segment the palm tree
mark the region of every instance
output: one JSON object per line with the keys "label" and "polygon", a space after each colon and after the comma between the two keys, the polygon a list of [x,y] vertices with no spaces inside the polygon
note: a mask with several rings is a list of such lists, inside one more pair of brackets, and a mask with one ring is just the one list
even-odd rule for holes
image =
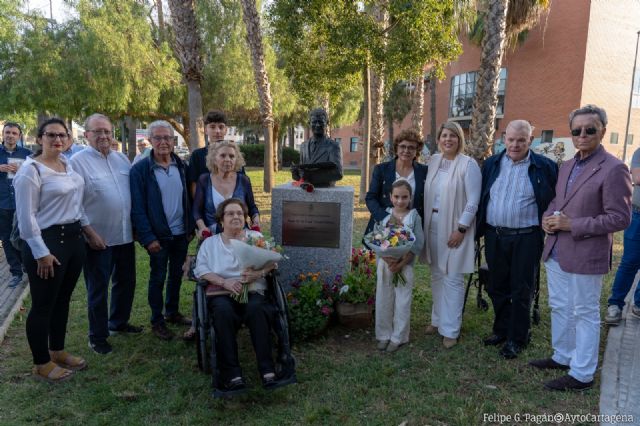
{"label": "palm tree", "polygon": [[195,10],[195,0],[169,0],[169,4],[175,37],[174,50],[181,64],[183,77],[187,83],[188,93],[189,130],[188,144],[192,151],[204,145],[204,126],[202,108],[201,83],[203,76],[203,63],[201,51],[201,39],[198,31]]}
{"label": "palm tree", "polygon": [[241,0],[243,11],[243,18],[247,32],[247,41],[250,48],[257,90],[260,100],[260,113],[263,124],[265,144],[264,155],[264,192],[270,192],[274,184],[274,167],[272,159],[274,155],[273,140],[274,121],[272,107],[272,100],[269,81],[265,64],[265,58],[262,40],[260,17],[258,13],[255,0]]}
{"label": "palm tree", "polygon": [[549,9],[550,0],[488,0],[484,10],[479,10],[479,17],[484,33],[481,40],[481,59],[477,81],[476,91],[474,99],[469,143],[467,147],[467,152],[478,161],[482,161],[490,155],[495,129],[495,119],[498,100],[497,96],[500,70],[506,44],[515,45],[519,35],[537,24],[542,13]]}

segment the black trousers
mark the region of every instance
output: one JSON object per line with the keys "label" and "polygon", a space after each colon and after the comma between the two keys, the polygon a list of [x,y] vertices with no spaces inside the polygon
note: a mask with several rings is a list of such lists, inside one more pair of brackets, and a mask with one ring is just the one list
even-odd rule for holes
{"label": "black trousers", "polygon": [[50,361],[49,349],[55,351],[64,349],[70,299],[85,261],[85,242],[81,231],[80,222],[71,224],[56,225],[41,231],[43,239],[50,251],[59,261],[61,265],[54,265],[54,276],[44,280],[37,275],[37,263],[27,243],[22,252],[25,267],[29,278],[32,301],[32,305],[26,321],[26,332],[28,341],[32,354],[34,364],[43,364]]}
{"label": "black trousers", "polygon": [[225,382],[235,377],[242,376],[242,371],[239,364],[237,340],[237,332],[241,324],[245,323],[249,329],[252,343],[256,354],[258,369],[261,376],[275,372],[272,356],[271,331],[275,310],[266,297],[257,293],[249,293],[248,304],[239,304],[229,296],[216,296],[208,299],[209,309],[213,316],[213,323],[216,335],[216,351],[218,359],[218,364],[221,374],[221,379]]}
{"label": "black trousers", "polygon": [[514,235],[498,235],[494,229],[487,229],[485,236],[485,254],[489,270],[489,280],[487,290],[493,304],[495,315],[493,333],[511,340],[520,345],[528,345],[530,324],[530,309],[535,287],[535,278],[543,247],[543,238],[541,229],[537,229],[528,234]]}

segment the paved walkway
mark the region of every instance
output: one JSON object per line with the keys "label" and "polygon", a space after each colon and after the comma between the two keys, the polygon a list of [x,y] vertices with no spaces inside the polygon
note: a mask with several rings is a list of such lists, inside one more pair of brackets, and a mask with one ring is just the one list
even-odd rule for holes
{"label": "paved walkway", "polygon": [[20,285],[14,288],[7,287],[12,277],[4,254],[4,250],[0,249],[0,343],[3,341],[7,331],[15,315],[22,305],[22,302],[29,292],[28,281],[25,273],[23,281]]}
{"label": "paved walkway", "polygon": [[[621,324],[615,327],[609,327],[601,375],[600,414],[612,416],[624,414],[627,418],[617,422],[601,423],[605,425],[619,425],[640,424],[640,319],[632,315],[630,307],[633,302],[633,296],[634,290],[638,284],[637,276],[634,286],[627,297]],[[633,416],[631,420],[628,416]]]}

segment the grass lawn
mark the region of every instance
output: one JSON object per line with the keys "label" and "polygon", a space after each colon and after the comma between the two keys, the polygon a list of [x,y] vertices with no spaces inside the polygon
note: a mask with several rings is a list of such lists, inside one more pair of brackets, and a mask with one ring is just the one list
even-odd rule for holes
{"label": "grass lawn", "polygon": [[[431,304],[428,270],[423,264],[417,267],[412,318],[412,341],[392,355],[376,351],[373,329],[355,330],[334,327],[318,339],[294,346],[299,384],[269,393],[261,389],[247,330],[240,331],[241,361],[251,388],[248,394],[230,401],[212,400],[210,378],[198,371],[194,345],[177,340],[163,343],[152,335],[148,324],[150,312],[147,304],[148,256],[140,248],[137,253],[138,281],[131,323],[146,326],[141,336],[117,336],[109,339],[115,350],[107,356],[96,355],[87,348],[86,290],[81,279],[74,293],[71,306],[66,347],[69,351],[86,357],[90,367],[68,382],[54,386],[30,378],[31,358],[24,332],[25,312],[16,317],[0,350],[0,425],[11,425],[36,423],[49,425],[86,424],[166,425],[183,424],[239,425],[246,424],[274,425],[281,424],[363,424],[396,425],[406,421],[408,425],[481,425],[489,414],[520,415],[523,423],[526,415],[561,413],[579,414],[598,413],[600,379],[598,374],[594,389],[583,393],[551,393],[543,389],[542,382],[558,376],[557,372],[540,372],[527,367],[527,359],[550,356],[550,323],[546,297],[546,280],[542,277],[541,324],[533,327],[533,342],[517,360],[505,361],[498,356],[496,348],[483,346],[481,340],[490,333],[493,315],[475,307],[475,290],[471,292],[464,318],[460,343],[451,350],[444,349],[439,338],[425,336],[422,331],[428,322]],[[365,205],[357,203],[359,192],[359,173],[348,172],[341,184],[355,187],[354,242],[359,242],[368,217]],[[261,192],[263,170],[249,170],[257,202],[262,212],[263,229],[268,230],[270,219],[270,196]],[[181,311],[190,314],[193,283],[185,281],[182,288]],[[608,274],[602,294],[604,308],[613,276]],[[622,249],[619,235],[614,249],[617,263]],[[288,173],[279,172],[277,184],[288,181]],[[601,362],[607,332],[602,328]]]}

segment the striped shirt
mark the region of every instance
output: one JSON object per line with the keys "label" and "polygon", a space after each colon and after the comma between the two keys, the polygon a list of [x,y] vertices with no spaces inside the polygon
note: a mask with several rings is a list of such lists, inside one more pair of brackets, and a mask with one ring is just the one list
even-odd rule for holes
{"label": "striped shirt", "polygon": [[538,212],[534,191],[528,173],[530,162],[530,150],[526,157],[520,161],[514,163],[506,154],[501,158],[499,175],[491,187],[487,211],[487,223],[495,227],[524,228],[539,225]]}

